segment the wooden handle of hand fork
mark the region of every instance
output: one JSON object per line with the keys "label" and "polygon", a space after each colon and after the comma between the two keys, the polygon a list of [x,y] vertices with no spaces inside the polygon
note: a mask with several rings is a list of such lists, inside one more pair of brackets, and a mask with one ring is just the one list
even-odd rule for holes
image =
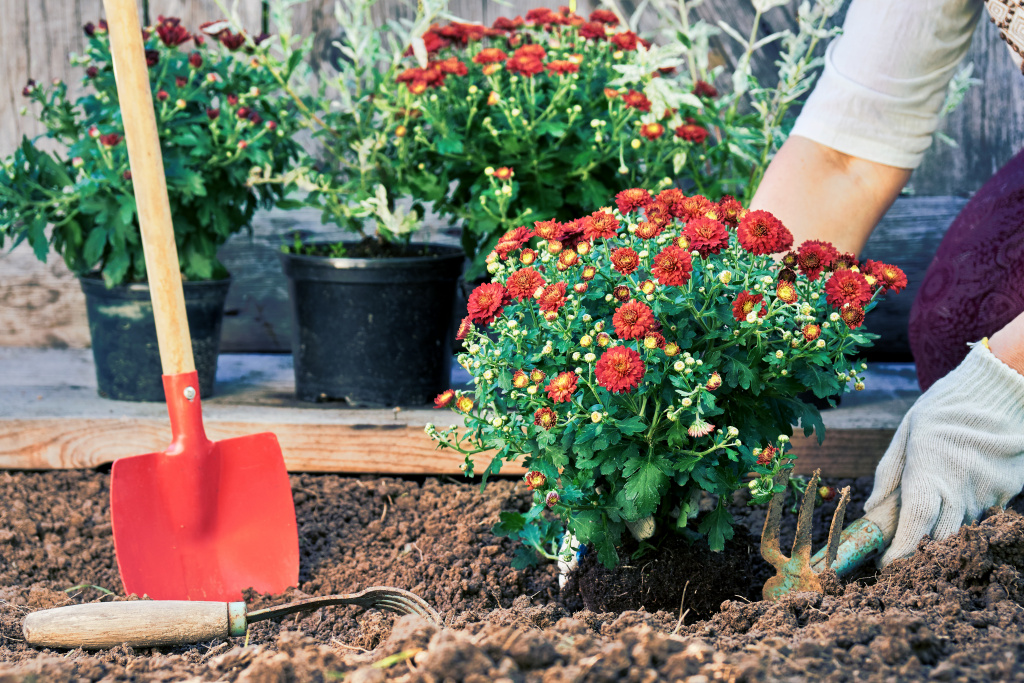
{"label": "wooden handle of hand fork", "polygon": [[163,375],[175,375],[195,370],[182,289],[180,272],[147,66],[137,8],[135,0],[104,0],[119,100],[129,157],[159,346]]}

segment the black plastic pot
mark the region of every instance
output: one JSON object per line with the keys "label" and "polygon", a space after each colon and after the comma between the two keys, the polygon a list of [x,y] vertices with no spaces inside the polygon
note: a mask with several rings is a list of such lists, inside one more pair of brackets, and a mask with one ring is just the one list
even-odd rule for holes
{"label": "black plastic pot", "polygon": [[[100,277],[85,276],[78,279],[85,295],[99,395],[116,400],[161,402],[165,400],[156,331],[148,284],[127,284],[108,289]],[[214,281],[183,282],[186,311],[200,387],[200,396],[207,398],[213,394],[224,307],[231,279]]]}
{"label": "black plastic pot", "polygon": [[451,334],[457,282],[465,260],[461,249],[437,245],[412,245],[426,252],[423,256],[391,258],[335,258],[281,254],[284,273],[288,277],[292,311],[292,343],[297,397],[307,401],[345,400],[359,405],[424,405],[449,386],[451,367]]}

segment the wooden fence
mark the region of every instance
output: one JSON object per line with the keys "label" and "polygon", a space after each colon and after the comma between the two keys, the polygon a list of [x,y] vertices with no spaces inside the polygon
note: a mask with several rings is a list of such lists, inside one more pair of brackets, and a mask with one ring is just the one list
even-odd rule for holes
{"label": "wooden fence", "polygon": [[[985,83],[972,89],[963,105],[944,123],[944,131],[960,144],[958,148],[935,145],[908,186],[919,197],[934,198],[902,202],[873,241],[876,254],[889,254],[901,244],[910,247],[910,258],[920,274],[930,259],[940,235],[963,200],[1024,145],[1024,83],[990,22],[982,21],[967,58]],[[30,116],[18,116],[24,101],[20,92],[27,79],[64,79],[76,88],[82,73],[68,64],[69,54],[83,51],[82,24],[102,17],[102,0],[0,0],[4,21],[0,23],[0,64],[5,75],[0,81],[0,157],[9,154],[24,135],[33,136],[41,131]],[[45,265],[37,263],[27,245],[0,255],[0,346],[87,346],[88,334],[81,294],[73,278],[55,256]],[[272,254],[284,224],[264,218],[254,240],[235,238],[221,254],[226,263],[235,265],[236,282],[229,300],[224,345],[225,350],[287,350],[287,322],[284,286]],[[296,7],[294,19],[296,31],[315,34],[315,54],[324,60],[337,29],[333,16],[334,0],[311,0]],[[489,23],[499,16],[523,14],[531,7],[559,4],[540,0],[450,0],[450,11],[466,20]],[[150,0],[151,19],[157,15],[180,16],[189,27],[222,16],[214,0]],[[708,21],[724,20],[741,28],[749,25],[753,15],[749,0],[706,0],[697,11]],[[379,19],[409,16],[414,6],[411,0],[380,0]],[[246,26],[260,26],[261,0],[238,0],[234,5]],[[792,6],[771,11],[765,18],[765,31],[795,26]],[[890,315],[896,330],[912,298],[906,294]],[[755,67],[759,74],[770,74],[774,55],[768,52]],[[725,61],[736,59],[735,46],[725,43],[720,46]],[[594,2],[580,1],[578,11],[589,12]],[[629,14],[635,2],[620,0],[622,8]]]}

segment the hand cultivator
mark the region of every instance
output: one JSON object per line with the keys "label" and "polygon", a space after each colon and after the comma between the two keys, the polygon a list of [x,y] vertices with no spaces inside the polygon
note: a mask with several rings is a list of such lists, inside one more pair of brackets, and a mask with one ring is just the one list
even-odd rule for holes
{"label": "hand cultivator", "polygon": [[773,496],[763,530],[761,547],[762,557],[776,568],[777,574],[766,582],[763,591],[763,599],[775,601],[789,592],[812,591],[821,592],[820,574],[830,567],[840,576],[850,573],[891,542],[896,530],[900,491],[896,491],[870,512],[840,533],[850,495],[849,486],[842,490],[839,503],[833,517],[826,547],[811,557],[811,531],[816,492],[820,477],[820,470],[815,472],[805,491],[799,508],[796,536],[790,558],[782,555],[779,540],[779,528],[782,511],[788,492],[789,470],[785,470],[776,477],[776,485],[781,484],[786,487]]}
{"label": "hand cultivator", "polygon": [[99,649],[117,646],[124,643],[134,647],[148,647],[196,643],[214,639],[246,635],[248,625],[256,622],[335,605],[357,605],[364,608],[378,608],[400,614],[416,614],[437,625],[441,624],[441,617],[430,605],[413,593],[398,588],[372,587],[357,593],[312,598],[274,607],[247,612],[245,602],[163,601],[131,601],[94,603],[55,608],[34,612],[25,618],[23,629],[26,642],[37,647]]}

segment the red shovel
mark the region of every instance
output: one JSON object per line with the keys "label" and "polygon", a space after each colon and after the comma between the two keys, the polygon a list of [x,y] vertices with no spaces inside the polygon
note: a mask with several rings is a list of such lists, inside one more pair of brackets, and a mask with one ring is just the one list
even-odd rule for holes
{"label": "red shovel", "polygon": [[104,0],[116,80],[139,217],[173,439],[166,451],[115,460],[111,480],[111,512],[117,560],[126,593],[148,594],[153,599],[237,601],[246,587],[274,594],[298,583],[298,535],[292,494],[280,446],[274,434],[266,433],[213,442],[205,435],[166,186],[146,61],[135,0]]}

